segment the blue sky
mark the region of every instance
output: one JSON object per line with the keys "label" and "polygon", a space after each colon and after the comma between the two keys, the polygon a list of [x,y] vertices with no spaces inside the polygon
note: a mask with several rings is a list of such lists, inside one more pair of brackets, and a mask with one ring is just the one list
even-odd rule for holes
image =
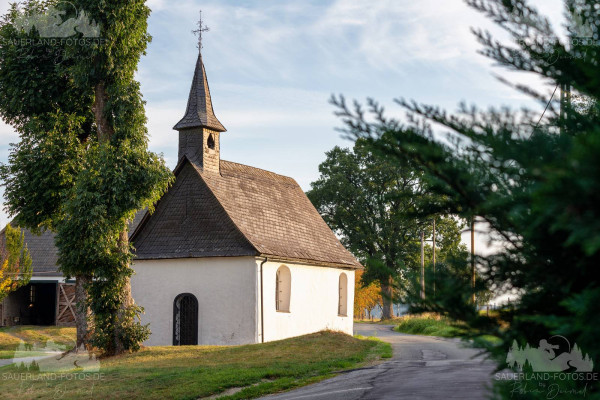
{"label": "blue sky", "polygon": [[[204,35],[203,55],[216,115],[227,129],[221,140],[222,158],[262,168],[293,177],[306,191],[318,176],[318,165],[325,159],[325,152],[336,145],[351,146],[334,128],[341,126],[327,100],[334,93],[361,100],[371,96],[386,105],[390,114],[402,116],[403,112],[392,101],[400,96],[453,109],[463,100],[484,107],[505,104],[517,108],[528,100],[495,80],[493,73],[507,75],[505,70],[492,66],[492,62],[477,53],[479,46],[470,32],[470,27],[484,27],[498,33],[493,24],[458,0],[409,0],[244,1],[150,0],[151,14],[148,29],[154,38],[140,64],[138,75],[146,102],[151,150],[162,153],[170,167],[177,163],[177,134],[171,127],[183,116],[197,53],[195,36],[190,32],[195,28],[200,8],[210,31]],[[559,26],[563,9],[560,0],[539,0],[533,2]],[[11,127],[0,123],[0,161],[6,162],[10,142],[18,140]],[[513,73],[508,77],[537,85],[541,84],[530,77]],[[0,12],[6,11],[8,1],[0,0]],[[8,221],[3,212],[0,219],[2,225]]]}

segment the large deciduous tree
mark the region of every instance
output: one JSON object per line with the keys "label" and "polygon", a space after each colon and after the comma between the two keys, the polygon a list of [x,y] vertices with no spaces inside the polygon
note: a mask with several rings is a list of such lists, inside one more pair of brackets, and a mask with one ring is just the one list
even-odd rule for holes
{"label": "large deciduous tree", "polygon": [[[129,266],[132,257],[126,227],[138,210],[152,206],[165,190],[172,178],[161,157],[148,151],[144,103],[134,73],[150,39],[147,33],[147,20],[150,11],[143,0],[118,0],[107,2],[76,0],[70,2],[44,1],[28,1],[20,9],[13,5],[0,25],[0,115],[16,128],[22,140],[12,148],[8,164],[2,167],[8,210],[15,215],[18,223],[33,230],[50,229],[56,231],[60,268],[68,276],[76,276],[78,304],[78,347],[85,343],[88,328],[86,324],[88,306],[93,316],[92,343],[110,354],[137,349],[148,333],[148,328],[140,325],[137,317],[141,311],[131,300],[129,280],[133,270]],[[16,23],[46,12],[53,6],[65,19],[85,17],[99,26],[100,38],[84,39],[80,32],[70,41],[60,40],[53,42],[40,40],[37,28],[27,29]]]}
{"label": "large deciduous tree", "polygon": [[[464,262],[449,274],[444,294],[434,301],[420,302],[419,307],[442,312],[468,322],[476,334],[492,334],[501,340],[481,342],[495,355],[502,366],[506,366],[507,352],[512,344],[535,346],[540,340],[562,335],[597,362],[600,358],[600,343],[597,338],[600,324],[600,289],[597,270],[600,260],[600,125],[598,98],[600,94],[600,11],[596,0],[568,0],[564,2],[569,37],[565,39],[556,34],[547,20],[523,0],[468,0],[469,4],[490,17],[514,38],[513,44],[503,44],[485,32],[476,30],[475,34],[484,47],[483,53],[509,69],[527,72],[542,78],[548,85],[547,95],[517,84],[513,86],[540,103],[540,109],[515,111],[508,107],[486,111],[462,106],[454,116],[436,107],[398,99],[411,116],[404,122],[386,117],[377,102],[368,102],[374,120],[359,107],[358,112],[338,99],[339,112],[349,134],[366,140],[392,164],[403,165],[408,161],[418,165],[430,187],[447,199],[442,205],[446,212],[479,217],[488,223],[494,236],[501,238],[503,246],[494,254],[478,258],[480,280],[477,284],[518,297],[515,304],[490,317],[479,315],[471,303],[472,283],[458,272],[466,270]],[[559,379],[543,383],[544,387],[554,387],[554,392],[540,390],[519,392],[520,398],[548,398],[554,393],[585,393],[597,399],[600,392],[598,385],[586,380]],[[447,141],[433,134],[432,123],[445,127]],[[568,102],[569,92],[585,98],[585,107]],[[510,398],[514,393],[524,382],[511,382],[505,397]],[[552,100],[552,92],[560,88],[562,101]]]}
{"label": "large deciduous tree", "polygon": [[431,223],[431,218],[421,215],[424,210],[422,204],[436,203],[436,199],[431,196],[420,178],[420,173],[409,163],[398,164],[389,162],[372,151],[365,140],[358,139],[352,150],[336,147],[327,153],[327,159],[319,166],[320,178],[311,184],[312,188],[307,195],[328,224],[340,237],[343,244],[364,263],[366,269],[362,278],[365,285],[376,282],[381,286],[383,302],[383,319],[393,318],[393,304],[398,298],[397,282],[404,276],[418,269],[420,265],[420,233]]}

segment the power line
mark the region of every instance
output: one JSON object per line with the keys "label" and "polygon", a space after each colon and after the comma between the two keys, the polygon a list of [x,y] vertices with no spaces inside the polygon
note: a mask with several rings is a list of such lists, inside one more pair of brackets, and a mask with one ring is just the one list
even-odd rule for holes
{"label": "power line", "polygon": [[554,96],[559,86],[559,84],[557,84],[553,92],[551,97],[546,106],[535,127],[536,128],[538,127],[545,113],[549,107]]}

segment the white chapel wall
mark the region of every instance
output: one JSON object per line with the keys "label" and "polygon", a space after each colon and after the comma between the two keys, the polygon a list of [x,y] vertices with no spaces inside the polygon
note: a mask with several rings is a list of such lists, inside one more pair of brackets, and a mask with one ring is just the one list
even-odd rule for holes
{"label": "white chapel wall", "polygon": [[173,335],[173,302],[176,296],[182,293],[191,293],[197,298],[199,307],[199,320],[198,343],[210,345],[231,345],[257,342],[256,278],[255,257],[215,257],[213,258],[190,258],[159,260],[140,260],[134,261],[135,274],[132,278],[132,294],[135,302],[145,308],[145,313],[142,317],[142,323],[149,323],[153,335],[143,344],[148,345],[172,345]]}
{"label": "white chapel wall", "polygon": [[[298,264],[285,262],[274,262],[268,261],[263,265],[264,305],[264,321],[265,341],[272,341],[320,331],[326,329],[338,331],[353,335],[354,270]],[[284,264],[291,272],[291,294],[289,308],[289,312],[276,310],[276,279],[277,269]],[[346,316],[339,316],[339,289],[340,277],[342,273],[346,275],[348,288],[346,297],[347,303]],[[259,276],[262,259],[257,259],[256,268]],[[260,319],[258,326],[260,338]]]}

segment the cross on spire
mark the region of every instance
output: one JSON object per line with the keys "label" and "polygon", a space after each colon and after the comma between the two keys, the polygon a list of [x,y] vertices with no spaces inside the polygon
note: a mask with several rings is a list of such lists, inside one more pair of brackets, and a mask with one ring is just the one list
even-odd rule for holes
{"label": "cross on spire", "polygon": [[203,24],[202,17],[202,12],[201,9],[199,13],[200,15],[198,23],[198,29],[191,31],[195,34],[198,35],[198,44],[197,46],[199,50],[200,52],[202,48],[202,34],[203,32],[207,32],[210,30],[207,26]]}

